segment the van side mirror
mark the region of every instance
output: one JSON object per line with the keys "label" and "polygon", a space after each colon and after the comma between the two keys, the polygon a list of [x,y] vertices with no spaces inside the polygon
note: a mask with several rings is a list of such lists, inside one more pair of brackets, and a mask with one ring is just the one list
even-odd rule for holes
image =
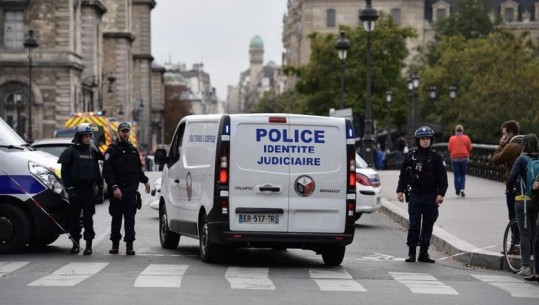
{"label": "van side mirror", "polygon": [[155,163],[159,165],[163,165],[167,163],[168,160],[166,150],[164,149],[157,149],[155,152],[154,157]]}

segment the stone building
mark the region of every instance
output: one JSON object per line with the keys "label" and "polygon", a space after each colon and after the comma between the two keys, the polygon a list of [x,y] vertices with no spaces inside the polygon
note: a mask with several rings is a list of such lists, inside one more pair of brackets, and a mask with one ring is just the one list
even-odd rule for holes
{"label": "stone building", "polygon": [[240,74],[240,79],[237,86],[229,86],[227,96],[227,106],[226,111],[229,113],[250,113],[252,105],[265,95],[276,96],[284,91],[284,77],[279,66],[275,62],[270,61],[264,66],[264,46],[262,38],[256,34],[251,40],[249,46],[249,68]]}
{"label": "stone building", "polygon": [[[366,5],[366,1],[350,0],[288,0],[288,12],[283,19],[283,44],[285,51],[283,65],[290,65],[294,66],[303,65],[309,62],[311,50],[308,35],[313,32],[338,34],[339,25],[360,26],[359,15]],[[417,46],[424,46],[433,36],[432,23],[455,12],[455,0],[374,0],[371,5],[377,10],[392,16],[395,22],[400,25],[415,28],[419,37],[408,41],[408,49],[413,52]],[[529,31],[534,38],[539,38],[539,0],[485,0],[485,4],[489,7],[493,14],[501,15],[506,27],[516,32]],[[288,83],[287,88],[292,87],[293,83]]]}
{"label": "stone building", "polygon": [[[127,121],[136,120],[139,127],[139,143],[143,150],[148,150],[155,129],[151,128],[150,119],[161,114],[163,109],[149,104],[163,105],[154,99],[163,95],[152,95],[152,87],[163,77],[152,72],[151,37],[151,12],[157,3],[153,0],[0,0],[0,106],[0,116],[18,130],[21,135],[29,132],[28,115],[32,115],[32,138],[51,137],[55,129],[60,129],[70,114],[76,112],[104,110],[108,116]],[[29,87],[29,66],[28,53],[23,44],[29,30],[33,30],[34,36],[40,45],[33,51],[32,68],[32,83]],[[152,81],[153,77],[157,78],[156,82]]]}

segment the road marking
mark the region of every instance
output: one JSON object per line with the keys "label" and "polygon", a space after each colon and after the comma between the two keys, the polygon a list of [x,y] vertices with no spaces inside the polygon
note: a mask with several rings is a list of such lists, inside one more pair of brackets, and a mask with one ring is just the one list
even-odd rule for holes
{"label": "road marking", "polygon": [[406,259],[404,258],[399,258],[389,255],[379,253],[375,253],[373,254],[368,256],[360,257],[362,258],[358,258],[355,260],[362,261],[393,261],[402,262]]}
{"label": "road marking", "polygon": [[150,264],[137,278],[134,284],[134,287],[156,287],[179,288],[181,285],[182,278],[190,265],[157,264]]}
{"label": "road marking", "polygon": [[86,279],[97,273],[109,264],[107,263],[90,263],[71,263],[59,269],[50,275],[41,278],[27,285],[28,286],[74,286]]}
{"label": "road marking", "polygon": [[458,292],[451,287],[439,281],[433,276],[429,274],[423,273],[414,273],[392,272],[388,272],[394,279],[408,287],[412,293],[433,294],[458,295]]}
{"label": "road marking", "polygon": [[523,282],[522,281],[511,276],[488,275],[476,274],[472,274],[472,276],[482,281],[499,288],[511,294],[512,297],[539,298],[539,289],[537,289],[536,285]]}
{"label": "road marking", "polygon": [[230,284],[232,289],[254,289],[275,290],[275,287],[272,281],[268,278],[269,268],[250,268],[232,267],[228,267],[226,272],[225,277]]}
{"label": "road marking", "polygon": [[0,262],[0,278],[24,266],[30,262]]}
{"label": "road marking", "polygon": [[363,292],[367,291],[364,287],[357,282],[353,280],[351,275],[345,270],[341,268],[329,270],[327,269],[309,269],[310,278],[313,279],[318,286],[321,291],[348,291]]}

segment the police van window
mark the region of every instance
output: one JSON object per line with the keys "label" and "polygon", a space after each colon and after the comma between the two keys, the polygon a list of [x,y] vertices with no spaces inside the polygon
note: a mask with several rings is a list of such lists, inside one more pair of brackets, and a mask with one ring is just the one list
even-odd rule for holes
{"label": "police van window", "polygon": [[169,156],[170,164],[173,164],[179,160],[181,149],[185,127],[185,123],[182,123],[178,128],[178,129],[174,136],[169,153]]}

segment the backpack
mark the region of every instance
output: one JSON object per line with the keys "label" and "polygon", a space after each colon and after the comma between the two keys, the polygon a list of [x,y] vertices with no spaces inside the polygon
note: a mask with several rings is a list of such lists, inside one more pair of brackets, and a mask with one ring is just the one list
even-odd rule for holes
{"label": "backpack", "polygon": [[528,195],[526,196],[532,197],[532,188],[533,184],[536,180],[536,179],[539,175],[539,159],[528,157],[530,156],[523,155],[523,156],[528,162],[527,161],[526,172],[526,182],[525,184],[522,178],[521,181],[521,191],[523,195]]}

